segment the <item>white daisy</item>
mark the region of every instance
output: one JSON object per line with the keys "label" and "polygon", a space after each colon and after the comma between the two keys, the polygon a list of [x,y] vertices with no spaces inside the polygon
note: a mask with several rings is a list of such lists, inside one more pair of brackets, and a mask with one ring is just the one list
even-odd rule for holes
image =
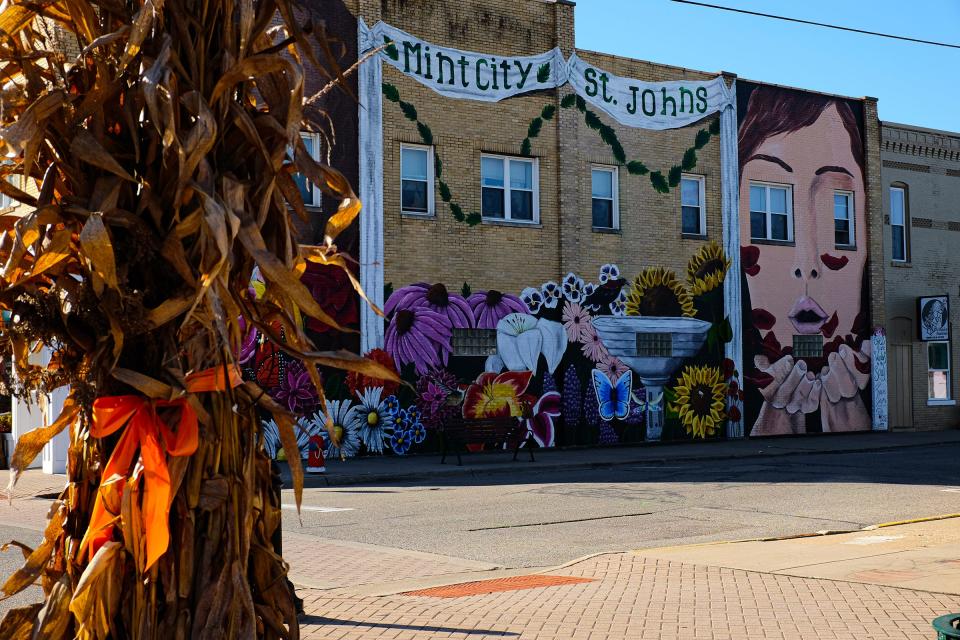
{"label": "white daisy", "polygon": [[349,424],[349,428],[356,432],[368,451],[374,453],[382,453],[385,441],[393,434],[394,418],[385,401],[381,399],[383,387],[371,387],[357,393],[359,402],[349,410],[349,414],[346,420]]}

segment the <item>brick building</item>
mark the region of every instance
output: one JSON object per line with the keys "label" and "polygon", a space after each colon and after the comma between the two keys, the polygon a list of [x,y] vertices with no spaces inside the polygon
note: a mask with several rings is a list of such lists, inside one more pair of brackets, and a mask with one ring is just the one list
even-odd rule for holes
{"label": "brick building", "polygon": [[[883,122],[881,146],[884,219],[883,258],[890,368],[889,395],[890,420],[892,428],[942,429],[956,426],[960,416],[956,404],[958,389],[957,381],[958,351],[952,340],[952,327],[960,318],[960,309],[955,308],[960,280],[960,264],[956,259],[960,238],[960,134]],[[943,313],[942,297],[946,298],[948,313]],[[930,323],[931,318],[941,319],[940,323]]]}

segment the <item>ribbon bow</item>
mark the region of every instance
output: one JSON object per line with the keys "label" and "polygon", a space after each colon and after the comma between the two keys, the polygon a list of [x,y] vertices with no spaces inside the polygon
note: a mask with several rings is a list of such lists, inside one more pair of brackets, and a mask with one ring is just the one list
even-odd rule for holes
{"label": "ribbon bow", "polygon": [[[139,449],[144,479],[143,506],[143,533],[146,544],[146,569],[150,568],[167,550],[169,543],[169,511],[172,500],[170,478],[165,456],[190,456],[196,451],[198,444],[198,424],[196,414],[184,397],[170,401],[150,399],[141,396],[126,395],[99,398],[94,401],[90,435],[103,439],[126,426],[101,476],[101,482],[116,475],[125,478]],[[90,521],[80,547],[80,555],[89,547],[90,557],[111,537],[117,514],[110,512],[105,504],[103,486],[98,491]],[[224,371],[220,368],[213,368],[187,377],[187,390],[192,393],[226,390]],[[180,411],[175,432],[157,414],[158,409],[174,409]],[[229,372],[229,385],[234,388],[243,382],[234,366]]]}

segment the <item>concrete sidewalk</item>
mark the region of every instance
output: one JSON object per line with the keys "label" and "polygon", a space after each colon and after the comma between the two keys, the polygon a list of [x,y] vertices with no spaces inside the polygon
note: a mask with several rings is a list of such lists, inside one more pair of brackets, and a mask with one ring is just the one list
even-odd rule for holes
{"label": "concrete sidewalk", "polygon": [[[457,466],[455,456],[448,456],[446,464],[441,464],[439,455],[374,456],[345,460],[327,460],[325,475],[306,475],[305,486],[309,488],[377,483],[396,483],[469,477],[481,478],[493,474],[555,471],[596,468],[635,464],[652,465],[687,461],[849,453],[960,443],[960,430],[931,432],[875,432],[811,435],[693,443],[655,444],[630,446],[536,450],[534,463],[523,452],[515,462],[509,452],[494,452],[463,454],[463,466]],[[282,464],[286,486],[290,486],[289,471]]]}
{"label": "concrete sidewalk", "polygon": [[758,571],[780,575],[846,581],[960,595],[960,518],[955,517],[899,525],[872,527],[852,533],[763,541],[750,541],[670,547],[636,551],[638,556],[706,566]]}

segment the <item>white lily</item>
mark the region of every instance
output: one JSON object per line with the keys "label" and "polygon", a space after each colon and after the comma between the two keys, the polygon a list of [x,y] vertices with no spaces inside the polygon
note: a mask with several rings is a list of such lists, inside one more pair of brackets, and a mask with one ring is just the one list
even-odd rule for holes
{"label": "white lily", "polygon": [[536,371],[539,357],[542,353],[547,361],[548,370],[553,373],[561,360],[567,345],[566,334],[563,325],[557,322],[518,313],[506,316],[497,324],[497,340],[498,354],[504,365],[509,371]]}

